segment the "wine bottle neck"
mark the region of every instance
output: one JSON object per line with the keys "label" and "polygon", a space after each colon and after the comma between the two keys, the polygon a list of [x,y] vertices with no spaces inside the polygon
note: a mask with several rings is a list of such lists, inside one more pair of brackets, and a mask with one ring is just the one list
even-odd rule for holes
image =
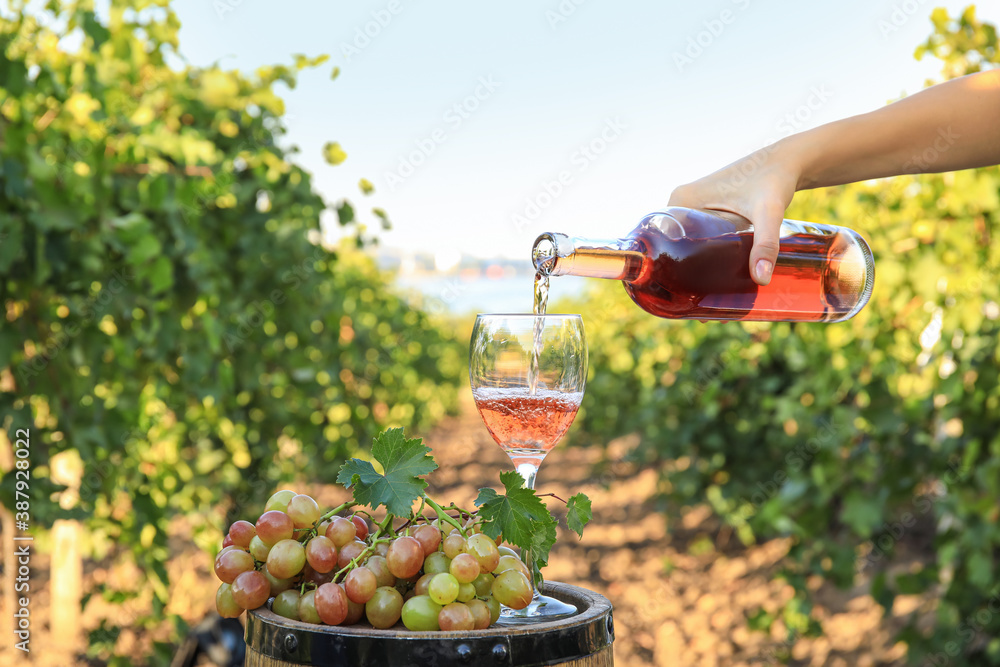
{"label": "wine bottle neck", "polygon": [[619,280],[631,282],[638,278],[642,269],[643,255],[640,251],[634,249],[635,242],[629,239],[599,240],[570,237],[564,234],[547,232],[540,235],[535,241],[532,252],[532,259],[537,272],[549,276],[570,275]]}

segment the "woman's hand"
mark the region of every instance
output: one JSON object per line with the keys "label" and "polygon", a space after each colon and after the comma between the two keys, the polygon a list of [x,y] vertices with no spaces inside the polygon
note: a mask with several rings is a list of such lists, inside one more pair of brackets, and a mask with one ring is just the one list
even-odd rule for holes
{"label": "woman's hand", "polygon": [[768,285],[779,250],[779,230],[781,222],[798,184],[799,174],[791,149],[786,143],[778,142],[691,183],[676,188],[670,196],[669,205],[735,214],[749,220],[754,225],[754,242],[750,257],[750,274],[759,285]]}

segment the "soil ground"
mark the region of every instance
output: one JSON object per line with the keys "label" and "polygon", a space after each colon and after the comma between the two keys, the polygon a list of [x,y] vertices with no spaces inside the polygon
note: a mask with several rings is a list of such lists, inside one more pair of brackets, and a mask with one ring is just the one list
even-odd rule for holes
{"label": "soil ground", "polygon": [[[666,517],[653,506],[658,474],[616,463],[609,473],[594,479],[593,468],[602,455],[594,449],[560,447],[549,454],[539,472],[538,489],[564,497],[583,490],[593,500],[594,518],[581,539],[561,529],[545,578],[593,589],[613,602],[616,634],[615,664],[621,667],[645,665],[688,666],[785,664],[831,667],[868,667],[904,664],[904,647],[892,640],[902,618],[925,606],[919,598],[897,598],[893,617],[886,618],[861,581],[853,590],[841,591],[816,580],[814,588],[825,636],[786,643],[783,623],[776,622],[769,633],[749,630],[745,619],[761,608],[773,612],[791,595],[791,588],[776,576],[788,545],[780,539],[745,548],[718,529],[707,508],[697,508],[680,517]],[[497,485],[497,474],[511,463],[491,439],[468,396],[464,397],[461,414],[446,420],[424,436],[442,467],[431,476],[431,496],[469,507],[481,486]],[[6,637],[0,646],[0,665],[66,665],[103,663],[85,655],[83,641],[68,640],[49,626],[48,558],[38,553],[33,564],[32,654],[14,653]],[[184,539],[183,525],[178,527],[169,569],[172,579],[170,608],[193,626],[213,609],[216,583],[209,558]],[[149,606],[149,599],[136,599],[120,607],[93,596],[82,618],[85,631],[95,630],[103,618],[126,628],[116,640],[117,652],[136,656],[135,664],[169,633],[166,627],[143,628],[136,621]],[[96,584],[133,581],[142,574],[123,562],[84,563],[84,592]],[[308,488],[322,504],[332,505],[341,501],[343,491],[322,487]],[[611,454],[626,449],[627,441],[611,443]],[[553,512],[559,503],[551,499]]]}

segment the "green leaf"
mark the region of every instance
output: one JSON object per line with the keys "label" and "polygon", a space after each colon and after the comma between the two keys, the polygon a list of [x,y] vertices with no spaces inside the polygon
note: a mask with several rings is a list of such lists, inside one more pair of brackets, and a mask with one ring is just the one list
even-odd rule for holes
{"label": "green leaf", "polygon": [[359,187],[364,195],[369,195],[374,192],[374,186],[369,180],[365,178],[361,178],[359,182]]}
{"label": "green leaf", "polygon": [[419,476],[428,474],[437,468],[437,464],[429,454],[431,450],[418,438],[406,439],[402,427],[384,431],[375,437],[372,446],[372,455],[384,470],[384,474],[379,474],[370,462],[352,458],[342,466],[337,478],[338,482],[348,488],[354,487],[354,498],[357,503],[371,507],[385,506],[389,513],[407,517],[412,511],[413,502],[420,497],[428,483]]}
{"label": "green leaf", "polygon": [[568,527],[582,537],[585,525],[592,519],[592,514],[591,501],[584,493],[577,493],[569,498],[567,504],[567,514],[566,519]]}
{"label": "green leaf", "polygon": [[506,541],[529,551],[534,565],[541,567],[547,563],[548,554],[556,540],[556,521],[534,490],[523,487],[524,480],[517,472],[509,471],[500,474],[500,479],[505,488],[505,495],[501,495],[492,489],[486,488],[481,489],[475,503],[484,519],[483,532],[494,539],[501,534]]}

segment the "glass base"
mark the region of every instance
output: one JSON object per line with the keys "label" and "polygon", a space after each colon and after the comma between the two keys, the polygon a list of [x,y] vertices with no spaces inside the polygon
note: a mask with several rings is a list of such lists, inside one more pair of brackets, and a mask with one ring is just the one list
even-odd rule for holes
{"label": "glass base", "polygon": [[574,616],[577,612],[577,608],[552,597],[536,594],[531,603],[523,609],[516,610],[505,607],[502,608],[500,617],[496,624],[500,625],[511,625],[549,621]]}

